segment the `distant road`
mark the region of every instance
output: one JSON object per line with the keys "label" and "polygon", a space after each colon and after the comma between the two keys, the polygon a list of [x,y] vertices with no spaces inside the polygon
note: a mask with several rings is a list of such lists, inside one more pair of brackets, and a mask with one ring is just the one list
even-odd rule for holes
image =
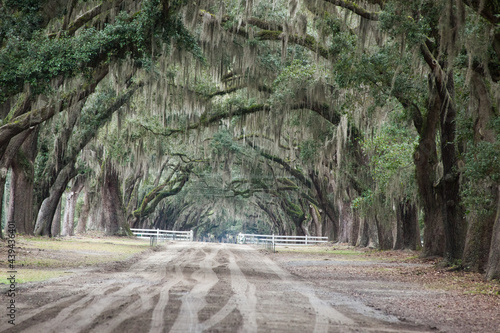
{"label": "distant road", "polygon": [[22,290],[24,304],[18,304],[19,311],[15,327],[9,327],[4,319],[0,324],[1,331],[38,333],[55,332],[240,332],[425,332],[423,328],[400,322],[396,319],[367,311],[354,301],[334,307],[329,304],[339,304],[320,288],[293,276],[281,268],[264,254],[248,246],[240,245],[188,242],[168,243],[161,251],[153,252],[133,264],[90,271],[76,276],[49,281]]}

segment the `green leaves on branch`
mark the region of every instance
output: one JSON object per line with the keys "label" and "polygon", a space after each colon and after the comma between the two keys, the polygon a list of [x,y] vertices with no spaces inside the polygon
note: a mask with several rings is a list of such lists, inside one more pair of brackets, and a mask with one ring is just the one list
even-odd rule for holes
{"label": "green leaves on branch", "polygon": [[[439,22],[440,18],[439,16],[442,11],[438,2],[432,1],[428,3],[422,2],[423,3],[410,2],[412,3],[401,2],[397,4],[393,2],[388,2],[384,9],[379,16],[381,29],[393,36],[405,36],[405,40],[409,47],[413,47],[418,46],[426,41],[427,37],[431,35],[431,25],[435,25],[435,22]],[[413,17],[413,13],[420,13],[419,17]]]}
{"label": "green leaves on branch", "polygon": [[282,105],[287,103],[296,101],[298,96],[302,96],[317,83],[319,79],[317,74],[317,66],[306,62],[305,61],[295,60],[287,67],[283,69],[273,83],[273,94],[271,100],[273,105]]}
{"label": "green leaves on branch", "polygon": [[466,167],[464,175],[467,180],[464,184],[462,192],[463,202],[467,210],[467,213],[471,213],[480,218],[496,213],[496,202],[495,198],[496,192],[496,187],[500,185],[500,135],[495,142],[491,143],[485,141],[481,141],[472,147],[465,155],[465,163]]}
{"label": "green leaves on branch", "polygon": [[316,159],[318,152],[320,148],[320,144],[321,143],[316,140],[304,140],[299,143],[300,155],[301,160],[305,163],[312,163]]}
{"label": "green leaves on branch", "polygon": [[398,127],[395,123],[382,128],[380,133],[372,139],[366,140],[363,144],[363,148],[370,156],[370,161],[371,173],[379,188],[383,191],[387,190],[392,180],[396,177],[401,178],[401,185],[410,183],[413,175],[413,155],[415,148],[418,143],[418,137],[413,137],[409,131],[403,127]]}
{"label": "green leaves on branch", "polygon": [[214,134],[213,138],[210,142],[210,146],[212,150],[212,154],[217,155],[224,155],[230,153],[239,153],[244,149],[238,143],[233,140],[233,136],[230,132],[226,130],[222,130]]}
{"label": "green leaves on branch", "polygon": [[51,38],[42,31],[38,31],[30,38],[9,38],[0,52],[0,103],[4,102],[9,97],[21,92],[26,84],[30,84],[33,94],[46,93],[50,80],[58,76],[71,77],[83,72],[87,73],[92,68],[116,58],[124,58],[130,55],[136,62],[136,66],[149,67],[152,61],[152,43],[156,44],[156,49],[160,49],[161,44],[173,42],[202,59],[201,52],[193,36],[188,32],[175,12],[169,13],[169,17],[163,17],[159,0],[145,0],[139,13],[133,16],[125,13],[120,13],[112,24],[108,24],[101,30],[91,28],[83,30],[73,37],[63,35],[59,38]]}

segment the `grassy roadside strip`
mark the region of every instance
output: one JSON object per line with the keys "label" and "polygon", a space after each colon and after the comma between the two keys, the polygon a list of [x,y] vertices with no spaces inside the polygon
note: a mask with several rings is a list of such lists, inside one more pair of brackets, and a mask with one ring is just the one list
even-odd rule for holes
{"label": "grassy roadside strip", "polygon": [[[47,280],[53,278],[71,274],[78,268],[97,266],[108,263],[126,260],[137,254],[150,249],[149,242],[133,238],[117,237],[78,237],[50,238],[23,236],[17,235],[16,240],[16,258],[17,282],[22,283]],[[7,252],[7,243],[1,240],[0,245],[0,284],[7,284],[8,271]]]}

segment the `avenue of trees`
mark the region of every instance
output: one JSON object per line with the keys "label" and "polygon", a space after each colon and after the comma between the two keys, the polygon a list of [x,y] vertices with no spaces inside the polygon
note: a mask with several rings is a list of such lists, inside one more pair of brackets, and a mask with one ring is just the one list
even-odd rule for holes
{"label": "avenue of trees", "polygon": [[500,2],[494,0],[143,0],[0,0],[0,203],[3,226],[12,220],[19,233],[49,236],[80,234],[95,230],[111,235],[128,235],[133,227],[194,230],[196,234],[222,236],[241,231],[304,235],[326,235],[333,241],[385,249],[422,249],[422,257],[440,256],[451,267],[484,273],[487,279],[500,279],[500,118],[498,106],[500,93]]}

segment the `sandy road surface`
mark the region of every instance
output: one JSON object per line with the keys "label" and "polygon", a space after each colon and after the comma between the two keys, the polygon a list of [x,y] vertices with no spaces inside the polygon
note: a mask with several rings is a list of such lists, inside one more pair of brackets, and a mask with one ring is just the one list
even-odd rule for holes
{"label": "sandy road surface", "polygon": [[0,330],[7,332],[28,332],[32,333],[59,332],[260,332],[425,332],[424,328],[400,322],[395,318],[387,317],[339,294],[333,294],[297,278],[282,269],[264,254],[248,246],[201,243],[179,243],[168,243],[161,251],[154,252],[137,261],[132,266],[90,272],[69,278],[55,280],[23,290],[18,302],[17,324],[13,327],[2,320]]}

